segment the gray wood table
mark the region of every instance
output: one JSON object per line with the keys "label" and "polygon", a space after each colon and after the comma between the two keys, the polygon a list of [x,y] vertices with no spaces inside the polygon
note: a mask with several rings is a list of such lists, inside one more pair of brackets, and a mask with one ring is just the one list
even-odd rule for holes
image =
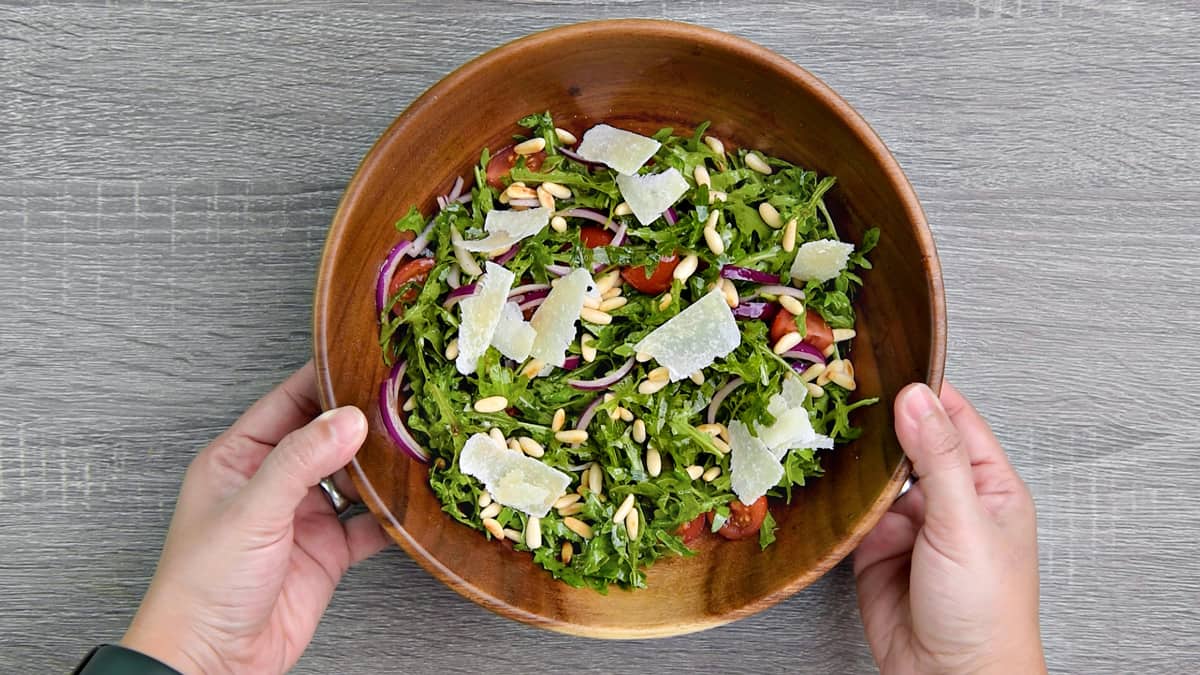
{"label": "gray wood table", "polygon": [[[152,573],[184,468],[195,452],[310,354],[310,297],[320,246],[341,190],[377,134],[422,90],[472,56],[532,30],[582,19],[641,15],[694,21],[754,39],[817,73],[859,109],[892,147],[922,198],[941,250],[950,314],[949,376],[986,412],[1036,496],[1039,508],[1044,632],[1049,662],[1057,673],[1200,672],[1200,442],[1200,318],[1197,217],[1200,207],[1200,10],[1192,1],[1080,0],[781,2],[456,2],[432,4],[230,2],[197,7],[165,2],[0,3],[0,672],[64,671],[94,643],[119,637]],[[861,634],[848,565],[770,611],[709,633],[651,642],[603,643],[547,633],[496,617],[452,593],[394,548],[349,573],[296,672],[870,672],[873,666]]]}

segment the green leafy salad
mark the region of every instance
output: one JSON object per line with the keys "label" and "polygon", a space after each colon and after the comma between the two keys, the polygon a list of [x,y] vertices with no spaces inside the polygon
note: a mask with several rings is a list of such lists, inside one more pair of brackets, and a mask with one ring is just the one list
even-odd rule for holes
{"label": "green leafy salad", "polygon": [[609,586],[645,587],[647,566],[664,555],[691,556],[699,539],[755,539],[764,549],[774,541],[776,525],[769,510],[790,500],[793,490],[821,473],[819,453],[858,436],[850,413],[876,399],[853,399],[856,382],[849,350],[856,326],[852,299],[879,231],[867,231],[857,246],[841,241],[823,198],[835,180],[752,150],[728,148],[702,124],[687,136],[666,128],[649,137],[601,123],[576,136],[544,113],[519,120],[526,132],[494,156],[485,148],[471,180],[457,179],[430,220],[414,207],[396,224],[402,239],[383,262],[376,289],[383,357],[392,368],[379,393],[384,422],[398,448],[429,467],[429,483],[450,517],[519,552],[527,552],[558,580],[606,592]]}

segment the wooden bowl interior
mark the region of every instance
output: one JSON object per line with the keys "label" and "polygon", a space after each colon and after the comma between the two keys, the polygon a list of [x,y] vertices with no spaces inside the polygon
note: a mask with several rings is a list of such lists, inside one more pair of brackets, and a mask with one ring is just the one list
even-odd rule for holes
{"label": "wooden bowl interior", "polygon": [[[394,538],[424,567],[470,599],[510,617],[560,631],[600,637],[649,637],[699,630],[744,616],[777,602],[816,579],[848,553],[894,497],[908,470],[891,428],[891,400],[901,387],[915,380],[940,385],[945,338],[940,275],[931,239],[915,197],[891,156],[858,115],[816,79],[771,52],[734,37],[692,26],[648,20],[582,24],[538,34],[491,52],[458,70],[420,99],[380,138],[348,188],[330,231],[315,302],[315,347],[325,406],[354,404],[368,411],[372,429],[352,471],[366,502]],[[780,527],[776,544],[762,552],[756,540],[708,545],[698,556],[663,560],[650,569],[647,589],[629,593],[614,589],[606,596],[557,583],[524,555],[449,520],[426,482],[426,470],[397,451],[384,433],[375,396],[386,371],[379,357],[373,286],[382,257],[399,238],[392,224],[414,203],[427,214],[457,175],[469,177],[482,147],[499,148],[518,130],[515,119],[545,110],[578,134],[598,120],[649,133],[665,125],[689,132],[698,121],[712,120],[711,133],[734,145],[753,147],[839,178],[831,203],[842,236],[857,242],[868,227],[879,227],[883,234],[858,302],[859,335],[854,354],[862,396],[880,396],[881,403],[856,414],[866,433],[852,445],[824,455],[825,475],[797,493],[790,507],[772,506]]]}

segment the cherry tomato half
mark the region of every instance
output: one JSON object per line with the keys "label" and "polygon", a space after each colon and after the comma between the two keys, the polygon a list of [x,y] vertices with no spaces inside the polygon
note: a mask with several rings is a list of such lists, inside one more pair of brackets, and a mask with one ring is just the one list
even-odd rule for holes
{"label": "cherry tomato half", "polygon": [[609,245],[613,238],[613,234],[603,228],[596,226],[585,226],[580,228],[579,232],[582,243],[589,249]]}
{"label": "cherry tomato half", "polygon": [[671,288],[673,273],[679,262],[679,257],[676,255],[660,258],[660,263],[652,274],[648,274],[645,266],[628,266],[622,269],[621,276],[632,286],[640,292],[651,295],[662,293]]}
{"label": "cherry tomato half", "polygon": [[[832,329],[817,312],[813,311],[805,311],[806,334],[803,341],[819,349],[823,350],[833,343]],[[799,331],[794,321],[795,316],[781,307],[772,324],[770,334],[772,343],[776,342],[787,333]]]}
{"label": "cherry tomato half", "polygon": [[419,287],[426,279],[435,262],[433,258],[415,258],[400,266],[396,271],[391,280],[388,291],[389,299],[395,296],[406,283],[413,282],[408,290],[402,295],[392,311],[398,315],[402,313],[404,304],[409,303],[416,299],[419,293]]}
{"label": "cherry tomato half", "polygon": [[[503,148],[495,153],[490,159],[486,169],[486,176],[488,184],[495,189],[504,189],[504,179],[515,165],[519,156],[515,152],[512,145]],[[526,168],[535,171],[539,171],[545,156],[544,151],[526,156]]]}
{"label": "cherry tomato half", "polygon": [[757,535],[767,512],[767,498],[763,496],[748,506],[737,500],[730,502],[730,516],[718,531],[721,536],[729,540],[738,540],[748,538]]}
{"label": "cherry tomato half", "polygon": [[693,520],[683,525],[677,530],[676,534],[682,538],[684,544],[687,545],[699,538],[703,533],[707,525],[707,514],[701,514]]}

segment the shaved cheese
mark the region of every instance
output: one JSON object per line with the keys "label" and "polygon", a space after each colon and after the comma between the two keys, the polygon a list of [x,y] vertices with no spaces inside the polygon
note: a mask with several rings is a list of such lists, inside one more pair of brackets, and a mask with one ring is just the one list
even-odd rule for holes
{"label": "shaved cheese", "polygon": [[525,320],[516,302],[508,302],[503,309],[491,343],[495,347],[506,357],[515,361],[522,361],[528,357],[536,335],[536,330]]}
{"label": "shaved cheese", "polygon": [[586,131],[576,152],[587,161],[603,163],[623,175],[635,174],[657,151],[661,144],[650,138],[604,124],[599,124]]}
{"label": "shaved cheese", "polygon": [[493,209],[487,213],[484,224],[484,228],[488,235],[482,239],[474,240],[464,240],[461,245],[464,250],[474,252],[484,252],[498,250],[506,250],[520,241],[539,232],[547,226],[552,215],[551,209],[543,207],[520,211]]}
{"label": "shaved cheese", "polygon": [[499,444],[487,434],[477,432],[468,439],[459,456],[459,469],[464,473],[479,479],[495,500],[501,504],[539,518],[547,515],[554,502],[564,494],[571,480],[570,476],[539,461]]}
{"label": "shaved cheese", "polygon": [[648,225],[660,217],[664,211],[675,204],[689,190],[689,185],[682,175],[674,167],[660,173],[647,175],[617,176],[616,180],[623,198],[627,202],[634,214],[642,225]]}
{"label": "shaved cheese", "polygon": [[576,269],[558,280],[531,319],[531,324],[536,333],[530,355],[546,364],[561,367],[565,363],[566,350],[576,337],[576,322],[579,318],[585,297],[596,288],[590,273],[583,269]]}
{"label": "shaved cheese", "polygon": [[850,255],[854,249],[853,244],[828,239],[804,243],[797,252],[790,271],[792,277],[799,280],[824,282],[836,278],[846,267]]}
{"label": "shaved cheese", "polygon": [[474,373],[479,358],[484,354],[491,343],[502,314],[508,295],[514,280],[514,275],[506,269],[487,261],[485,273],[478,283],[474,294],[460,302],[462,320],[459,329],[459,353],[455,360],[456,369],[463,375]]}
{"label": "shaved cheese", "polygon": [[717,358],[722,358],[731,352],[740,344],[741,334],[731,311],[720,289],[715,289],[646,336],[635,345],[635,351],[647,353],[669,371],[671,381],[677,381],[714,363]]}
{"label": "shaved cheese", "polygon": [[834,445],[832,439],[816,433],[813,429],[808,411],[802,405],[807,395],[807,387],[796,377],[789,377],[784,380],[781,393],[773,395],[768,401],[767,411],[777,420],[771,425],[759,430],[757,435],[774,457],[781,460],[789,450],[799,448],[831,449]]}
{"label": "shaved cheese", "polygon": [[751,435],[748,428],[741,421],[735,420],[728,425],[730,435],[731,447],[730,470],[731,488],[743,504],[749,505],[764,495],[771,488],[778,484],[783,475],[783,468],[778,458],[773,455],[759,439]]}

